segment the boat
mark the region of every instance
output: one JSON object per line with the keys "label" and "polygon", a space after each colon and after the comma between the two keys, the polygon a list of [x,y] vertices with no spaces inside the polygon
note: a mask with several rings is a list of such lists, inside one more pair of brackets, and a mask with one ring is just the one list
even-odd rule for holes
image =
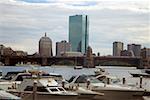
{"label": "boat", "polygon": [[6,90],[14,88],[18,88],[18,85],[21,84],[22,80],[23,82],[24,77],[32,76],[33,75],[48,76],[53,78],[57,80],[58,82],[61,78],[61,76],[60,75],[56,75],[55,73],[55,75],[51,73],[52,74],[47,73],[43,71],[35,70],[26,70],[24,71],[15,71],[9,72],[3,77],[2,78],[0,81],[0,88],[4,90]]}
{"label": "boat", "polygon": [[132,73],[134,72],[130,73],[133,77],[141,77],[141,76],[145,78],[150,78],[150,74],[144,72],[138,73]]}
{"label": "boat", "polygon": [[0,100],[21,100],[21,98],[11,94],[1,89],[0,90]]}
{"label": "boat", "polygon": [[0,88],[4,90],[7,90],[13,88],[17,88],[20,83],[21,85],[22,80],[23,82],[23,77],[29,76],[33,76],[32,75],[31,73],[18,73],[18,74],[13,76],[13,74],[11,78],[11,76],[9,76],[6,78],[2,78],[0,82]]}
{"label": "boat", "polygon": [[150,69],[145,69],[145,73],[150,74]]}
{"label": "boat", "polygon": [[144,93],[144,89],[140,88],[133,87],[124,85],[114,84],[107,84],[106,82],[98,80],[94,75],[76,75],[78,76],[74,76],[67,82],[69,82],[66,86],[66,87],[70,87],[72,88],[76,86],[82,87],[86,87],[93,91],[99,92],[100,93],[104,93],[104,96],[95,96],[95,99],[102,100],[100,99],[105,100],[120,100],[120,97],[123,100],[132,100],[132,97],[135,96],[142,96]]}
{"label": "boat", "polygon": [[108,75],[109,74],[108,71],[107,73],[105,69],[101,68],[96,68],[94,72],[96,76],[97,75]]}
{"label": "boat", "polygon": [[[59,84],[52,78],[46,77],[26,77],[21,83],[16,90],[9,90],[9,92],[14,94],[17,95],[22,94],[20,95],[22,99],[23,100],[33,100],[33,96],[35,99],[36,100],[76,100],[78,96],[78,94],[74,92],[67,91],[62,87],[57,85]],[[36,82],[36,86],[34,85]]]}
{"label": "boat", "polygon": [[10,80],[14,78],[17,74],[22,73],[24,72],[22,71],[10,71],[12,72],[7,72],[7,74],[3,76],[2,77],[0,81],[0,82],[6,80]]}
{"label": "boat", "polygon": [[74,69],[83,69],[83,66],[74,66]]}

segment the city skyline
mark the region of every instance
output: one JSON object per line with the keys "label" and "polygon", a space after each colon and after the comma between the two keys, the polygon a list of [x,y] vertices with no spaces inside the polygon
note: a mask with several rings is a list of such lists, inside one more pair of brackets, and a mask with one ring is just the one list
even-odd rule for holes
{"label": "city skyline", "polygon": [[[89,0],[86,3],[85,0],[78,0],[78,2],[63,0],[62,1],[58,0],[57,2],[49,0],[39,0],[39,2],[35,2],[35,0],[20,0],[9,0],[11,1],[2,0],[0,3],[0,14],[4,16],[0,16],[0,44],[5,44],[3,45],[9,46],[16,50],[23,50],[28,52],[31,54],[38,51],[38,43],[39,39],[43,36],[44,32],[47,32],[47,36],[51,38],[53,42],[53,51],[55,51],[55,42],[63,40],[68,40],[68,34],[69,34],[68,30],[69,16],[77,14],[85,14],[89,15],[90,24],[89,41],[90,45],[93,49],[93,52],[99,52],[103,55],[107,55],[112,54],[112,43],[115,41],[120,41],[126,44],[134,43],[143,45],[149,48],[150,38],[149,40],[150,33],[149,29],[150,29],[148,17],[150,13],[148,7],[148,0],[142,0],[120,1],[112,0],[108,1],[103,0],[100,2],[97,0]],[[118,5],[123,4],[122,7]]]}

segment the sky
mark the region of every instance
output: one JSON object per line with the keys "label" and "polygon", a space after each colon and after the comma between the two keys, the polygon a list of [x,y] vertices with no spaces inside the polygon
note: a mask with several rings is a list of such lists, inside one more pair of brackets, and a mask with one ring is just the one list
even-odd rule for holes
{"label": "sky", "polygon": [[68,34],[69,16],[79,14],[85,14],[89,16],[89,43],[92,48],[94,53],[100,52],[101,55],[112,55],[112,43],[115,41],[120,41],[124,43],[124,47],[126,50],[126,45],[133,43],[140,44],[144,47],[150,48],[150,0],[0,0],[0,44],[4,44],[5,46],[10,47],[15,50],[22,50],[26,51],[30,54],[38,52],[38,45],[39,39],[43,36],[45,32],[47,32],[47,36],[51,38],[53,43],[53,52],[55,55],[55,46],[56,42],[63,40],[68,40]]}

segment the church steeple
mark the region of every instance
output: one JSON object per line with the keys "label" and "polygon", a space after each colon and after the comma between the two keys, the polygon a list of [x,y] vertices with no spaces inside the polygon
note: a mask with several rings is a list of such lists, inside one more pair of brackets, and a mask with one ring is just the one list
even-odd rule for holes
{"label": "church steeple", "polygon": [[45,38],[47,35],[45,31],[45,33]]}

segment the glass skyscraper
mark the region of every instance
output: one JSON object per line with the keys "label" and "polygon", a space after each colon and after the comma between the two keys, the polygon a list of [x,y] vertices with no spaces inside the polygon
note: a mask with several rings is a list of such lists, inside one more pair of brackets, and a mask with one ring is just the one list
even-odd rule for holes
{"label": "glass skyscraper", "polygon": [[89,19],[87,15],[73,15],[75,16],[70,16],[69,19],[69,42],[71,43],[72,51],[85,53],[89,44]]}

